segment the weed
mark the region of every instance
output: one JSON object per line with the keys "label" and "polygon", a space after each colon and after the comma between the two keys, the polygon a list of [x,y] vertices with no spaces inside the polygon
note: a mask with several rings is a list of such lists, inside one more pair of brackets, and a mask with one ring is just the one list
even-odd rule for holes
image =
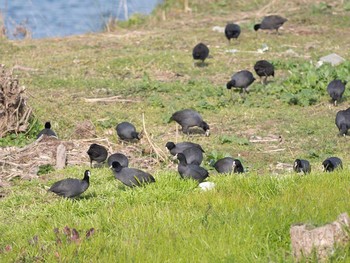
{"label": "weed", "polygon": [[53,166],[49,164],[45,164],[47,165],[43,165],[39,166],[39,171],[38,169],[37,175],[42,175],[50,173],[54,171],[55,170]]}

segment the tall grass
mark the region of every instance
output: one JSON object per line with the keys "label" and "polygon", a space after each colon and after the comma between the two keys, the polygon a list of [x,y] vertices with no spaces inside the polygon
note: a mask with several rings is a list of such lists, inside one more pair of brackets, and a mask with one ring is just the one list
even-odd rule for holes
{"label": "tall grass", "polygon": [[[213,191],[202,192],[194,182],[181,180],[176,172],[161,172],[154,174],[158,183],[135,189],[127,189],[114,179],[111,172],[106,169],[92,169],[91,186],[81,197],[73,200],[59,198],[45,191],[45,187],[50,185],[54,180],[40,179],[29,182],[19,182],[13,187],[7,197],[1,201],[2,211],[0,218],[0,230],[2,236],[0,243],[2,262],[19,261],[109,262],[113,261],[160,262],[293,262],[291,255],[289,229],[293,223],[306,222],[318,225],[333,221],[340,213],[350,210],[348,184],[350,177],[348,171],[340,171],[332,173],[313,173],[307,176],[292,174],[279,177],[268,175],[248,174],[244,175],[212,176],[210,180],[217,184]],[[79,239],[72,239],[63,231],[66,226],[76,229],[80,235]],[[67,169],[66,173],[81,178],[82,169]],[[88,239],[85,232],[94,227],[94,232]],[[346,255],[347,251],[340,252],[338,257]],[[56,235],[54,228],[59,229]]]}

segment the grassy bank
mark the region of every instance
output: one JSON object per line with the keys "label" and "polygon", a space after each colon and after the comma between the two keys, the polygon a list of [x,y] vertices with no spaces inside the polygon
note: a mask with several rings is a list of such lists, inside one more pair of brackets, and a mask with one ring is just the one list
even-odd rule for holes
{"label": "grassy bank", "polygon": [[[268,5],[268,1],[238,2],[236,7],[228,1],[190,1],[191,13],[184,13],[182,5],[174,1],[169,1],[149,18],[133,18],[132,22],[122,23],[112,32],[53,39],[15,41],[0,40],[1,62],[9,68],[18,65],[33,69],[28,71],[14,70],[21,84],[26,86],[38,125],[50,120],[60,139],[71,140],[76,123],[88,119],[97,127],[97,136],[117,143],[114,129],[116,124],[126,120],[134,123],[139,130],[142,126],[141,113],[145,114],[147,129],[154,143],[161,147],[168,141],[189,140],[201,144],[205,150],[205,167],[209,169],[208,161],[226,155],[240,158],[249,172],[241,176],[217,176],[212,169],[210,180],[217,184],[213,191],[201,192],[193,182],[180,180],[172,161],[146,168],[156,177],[157,183],[140,189],[126,189],[114,179],[108,168],[92,169],[91,186],[81,198],[72,201],[58,198],[46,192],[47,186],[64,177],[82,177],[85,167],[69,167],[62,171],[56,171],[31,181],[11,181],[11,187],[4,189],[5,197],[1,198],[0,233],[0,258],[5,262],[50,262],[54,261],[101,262],[119,261],[176,262],[292,262],[289,234],[291,223],[307,222],[319,225],[332,221],[341,213],[349,211],[349,149],[348,138],[338,137],[334,121],[336,112],[349,106],[349,90],[345,91],[343,102],[336,108],[330,104],[326,88],[329,81],[338,78],[350,81],[350,63],[346,62],[336,67],[326,66],[316,69],[315,64],[321,56],[334,52],[349,59],[350,18],[346,0],[343,5],[329,1],[329,6],[305,1],[294,2],[274,1],[274,5]],[[233,100],[224,86],[234,72],[244,69],[253,71],[254,62],[263,58],[274,63],[277,76],[265,87],[257,81],[251,86],[251,92],[244,101],[235,92]],[[167,122],[172,113],[183,108],[193,108],[199,111],[211,127],[210,139],[197,135],[175,137],[175,125]],[[252,31],[252,26],[268,13],[277,13],[289,18],[280,35]],[[211,30],[213,26],[223,26],[231,20],[241,23],[242,33],[237,42],[229,45],[223,34]],[[281,167],[280,163],[290,164],[298,157],[310,160],[313,172],[307,176],[293,175]],[[191,55],[192,47],[199,42],[205,42],[211,49],[207,67],[194,67]],[[321,173],[321,163],[328,156],[338,156],[344,160],[344,170],[333,173]],[[28,144],[35,139],[32,133],[15,138],[0,138],[1,146]],[[116,95],[131,102],[87,103],[84,98],[106,97]],[[65,225],[78,231],[79,237],[71,237],[63,232]],[[340,261],[348,258],[346,250],[335,254],[334,259]],[[144,139],[134,147],[141,149],[149,147]],[[255,52],[265,44],[270,48],[264,53]],[[141,151],[135,158],[150,157]],[[86,231],[92,228],[94,232],[86,239]],[[281,140],[262,141],[270,138]],[[240,51],[232,54],[232,48]]]}
{"label": "grassy bank", "polygon": [[[81,198],[76,200],[65,200],[46,193],[43,181],[19,182],[12,188],[11,192],[2,202],[3,211],[0,229],[2,233],[1,245],[3,249],[1,257],[4,262],[16,261],[23,262],[50,262],[54,261],[73,262],[108,262],[112,261],[129,262],[292,262],[289,231],[291,225],[300,222],[306,222],[320,225],[335,219],[335,216],[350,209],[349,202],[348,172],[313,174],[309,176],[291,176],[275,177],[252,174],[241,176],[218,176],[210,179],[216,183],[216,189],[208,192],[201,192],[193,182],[180,180],[175,172],[162,172],[155,174],[158,183],[139,189],[126,189],[116,182],[107,169],[92,171],[91,186]],[[63,231],[66,226],[77,229],[80,238],[73,240]],[[349,254],[347,250],[335,254],[334,259],[340,260]],[[80,177],[83,170],[67,169],[70,174]],[[86,239],[86,232],[93,227],[95,232]],[[59,228],[59,233],[55,234],[55,228]]]}

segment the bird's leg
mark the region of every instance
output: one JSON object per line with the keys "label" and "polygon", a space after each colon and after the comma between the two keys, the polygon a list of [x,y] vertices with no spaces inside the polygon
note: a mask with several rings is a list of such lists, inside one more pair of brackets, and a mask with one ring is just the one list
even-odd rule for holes
{"label": "bird's leg", "polygon": [[230,93],[231,91],[231,100],[233,104],[235,101],[235,97],[234,99],[235,95],[234,97],[234,91],[231,87],[230,91],[231,89]]}
{"label": "bird's leg", "polygon": [[176,128],[175,126],[176,130],[175,143],[177,143],[178,139],[178,126],[177,122],[175,122]]}
{"label": "bird's leg", "polygon": [[189,137],[189,127],[187,126],[182,126],[182,129],[183,133],[188,135]]}
{"label": "bird's leg", "polygon": [[92,169],[92,159],[90,159],[90,166]]}
{"label": "bird's leg", "polygon": [[261,84],[264,84],[264,81],[262,77],[260,77],[260,80]]}
{"label": "bird's leg", "polygon": [[267,83],[267,77],[266,75],[263,81],[263,84],[266,85]]}

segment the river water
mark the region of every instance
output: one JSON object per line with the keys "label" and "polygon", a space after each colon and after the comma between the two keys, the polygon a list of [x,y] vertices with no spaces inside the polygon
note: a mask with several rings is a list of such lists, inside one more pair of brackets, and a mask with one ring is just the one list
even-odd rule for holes
{"label": "river water", "polygon": [[11,39],[24,38],[20,31],[16,30],[22,26],[28,29],[31,33],[32,38],[60,37],[85,33],[101,31],[108,20],[112,17],[121,20],[125,20],[135,13],[148,14],[163,0],[0,0],[0,5],[1,15],[5,24],[7,37]]}

